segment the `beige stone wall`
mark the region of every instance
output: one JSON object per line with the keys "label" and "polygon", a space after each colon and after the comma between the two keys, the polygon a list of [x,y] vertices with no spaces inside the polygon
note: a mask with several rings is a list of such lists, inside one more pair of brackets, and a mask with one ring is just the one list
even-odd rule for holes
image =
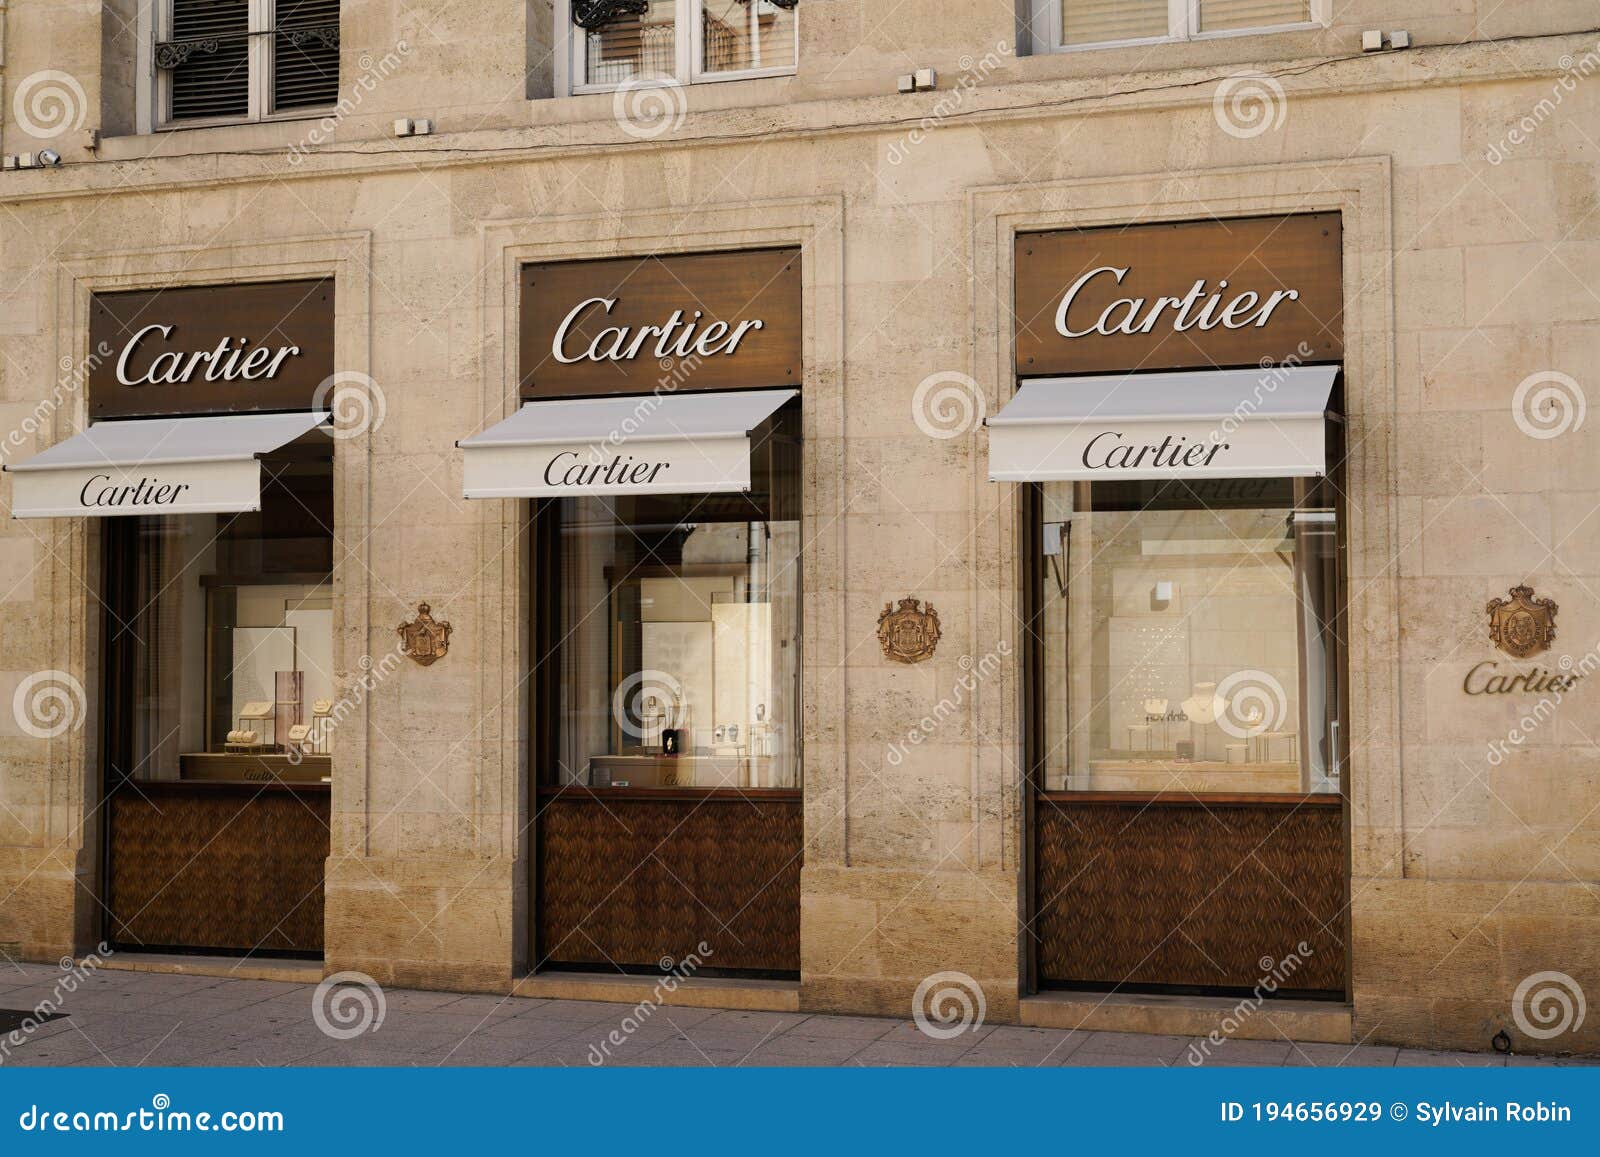
{"label": "beige stone wall", "polygon": [[[1015,228],[1337,208],[1345,213],[1350,469],[1354,993],[1359,1037],[1480,1048],[1502,1026],[1526,1049],[1600,1049],[1600,1022],[1543,1043],[1515,1029],[1511,993],[1526,976],[1559,970],[1600,996],[1600,768],[1593,737],[1595,682],[1587,680],[1498,762],[1487,753],[1538,697],[1491,704],[1460,693],[1465,668],[1490,656],[1482,604],[1522,580],[1562,605],[1553,660],[1600,645],[1595,423],[1546,439],[1522,433],[1511,409],[1518,383],[1543,370],[1568,373],[1592,393],[1600,346],[1600,166],[1591,141],[1600,106],[1600,51],[1588,4],[1337,4],[1329,31],[979,63],[1016,32],[995,5],[906,4],[884,23],[853,2],[806,0],[800,76],[693,88],[674,130],[647,140],[617,124],[609,95],[550,100],[522,28],[540,7],[477,1],[426,27],[377,2],[347,5],[346,65],[407,40],[404,58],[312,149],[307,122],[116,138],[92,155],[71,136],[50,138],[70,162],[58,171],[0,174],[0,437],[16,430],[29,453],[83,425],[70,368],[87,352],[83,305],[94,288],[324,271],[338,277],[340,365],[371,373],[387,411],[373,435],[338,444],[340,661],[351,678],[394,647],[393,629],[423,599],[456,628],[447,660],[380,680],[339,756],[328,905],[329,968],[359,967],[388,982],[503,990],[528,964],[526,625],[530,593],[514,505],[463,502],[456,440],[505,414],[512,404],[508,272],[517,260],[782,243],[806,245],[806,857],[803,1005],[902,1014],[923,976],[960,969],[983,982],[992,1019],[1017,1015],[1021,890],[1019,608],[1015,490],[986,482],[982,432],[940,439],[919,430],[911,400],[928,374],[969,374],[990,412],[1009,395],[1009,231]],[[64,671],[82,685],[81,725],[49,741],[26,734],[0,709],[0,942],[49,959],[96,934],[98,666],[95,539],[83,525],[0,522],[0,708],[36,670]],[[44,68],[67,71],[100,108],[100,7],[14,0],[5,11],[4,152],[33,147],[11,99],[21,80]],[[912,668],[884,662],[873,633],[883,603],[906,594],[933,601],[945,628],[936,659]],[[1219,77],[1247,66],[1273,71],[1282,121],[1258,135],[1229,134],[1212,105]],[[891,760],[893,746],[988,654],[999,666],[926,741]],[[1362,58],[1359,29],[1410,27],[1421,48]],[[436,116],[441,134],[401,149],[382,136],[394,115]],[[895,73],[935,64],[943,92],[892,96]]]}

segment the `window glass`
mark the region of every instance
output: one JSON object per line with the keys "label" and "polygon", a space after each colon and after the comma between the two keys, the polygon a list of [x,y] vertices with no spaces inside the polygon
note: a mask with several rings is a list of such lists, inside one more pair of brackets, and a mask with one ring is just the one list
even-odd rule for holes
{"label": "window glass", "polygon": [[584,83],[595,85],[615,85],[630,81],[673,78],[676,73],[676,0],[651,0],[644,14],[619,16],[600,27],[586,32],[574,26],[575,34],[583,34],[585,60]]}
{"label": "window glass", "polygon": [[795,26],[796,10],[782,8],[768,0],[701,0],[702,56],[701,67],[704,72],[729,72],[794,67],[796,44]]}
{"label": "window glass", "polygon": [[796,417],[793,404],[753,437],[751,493],[557,499],[542,506],[540,534],[555,537],[540,576],[561,608],[553,642],[544,652],[559,671],[545,709],[555,714],[555,767],[546,769],[544,782],[610,788],[794,788],[800,786],[800,537]]}
{"label": "window glass", "polygon": [[331,449],[326,435],[315,433],[263,459],[262,510],[228,515],[158,516],[107,520],[108,709],[122,716],[111,729],[112,774],[140,780],[317,781],[329,776],[339,711],[333,654]]}
{"label": "window glass", "polygon": [[1168,36],[1169,32],[1169,0],[1060,0],[1063,45],[1077,45]]}
{"label": "window glass", "polygon": [[1042,606],[1038,626],[1043,665],[1044,771],[1046,789],[1273,793],[1337,791],[1338,646],[1335,628],[1337,528],[1330,487],[1283,478],[1042,485]]}
{"label": "window glass", "polygon": [[1266,28],[1280,25],[1309,22],[1311,18],[1310,0],[1200,0],[1199,11],[1200,32],[1209,32]]}

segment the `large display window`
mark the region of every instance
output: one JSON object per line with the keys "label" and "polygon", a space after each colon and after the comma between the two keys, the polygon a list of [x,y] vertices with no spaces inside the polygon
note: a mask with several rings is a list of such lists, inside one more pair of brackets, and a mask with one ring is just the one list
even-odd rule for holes
{"label": "large display window", "polygon": [[108,699],[120,719],[111,734],[111,779],[140,781],[323,782],[329,778],[336,739],[332,567],[332,441],[317,430],[262,460],[261,510],[243,513],[129,517],[107,522],[109,670],[119,692]]}
{"label": "large display window", "polygon": [[1328,479],[1267,478],[1041,484],[1036,495],[1040,603],[1037,627],[1041,653],[1042,773],[1045,790],[1264,793],[1338,793],[1342,648],[1338,626],[1337,505]]}
{"label": "large display window", "polygon": [[543,715],[551,742],[544,782],[601,789],[794,789],[802,783],[799,710],[800,648],[800,559],[798,402],[792,402],[751,435],[751,491],[733,494],[591,496],[545,500],[538,509],[541,596],[558,609],[542,664],[548,671]]}

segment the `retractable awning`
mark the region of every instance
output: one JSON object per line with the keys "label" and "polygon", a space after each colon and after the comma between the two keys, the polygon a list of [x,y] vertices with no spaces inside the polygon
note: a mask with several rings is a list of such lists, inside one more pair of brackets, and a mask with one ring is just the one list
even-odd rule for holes
{"label": "retractable awning", "polygon": [[124,420],[100,422],[27,460],[2,467],[12,478],[12,516],[19,518],[197,513],[227,513],[260,510],[261,472],[258,456],[282,447],[330,418],[326,411]]}
{"label": "retractable awning", "polygon": [[741,492],[751,489],[750,433],[799,392],[787,389],[670,394],[625,395],[594,399],[558,399],[527,402],[516,414],[459,444],[464,454],[464,489],[466,498],[514,498],[559,496]]}
{"label": "retractable awning", "polygon": [[1027,381],[999,413],[990,418],[990,480],[1016,481],[1319,476],[1327,470],[1325,420],[1338,366],[1308,366],[1058,378]]}

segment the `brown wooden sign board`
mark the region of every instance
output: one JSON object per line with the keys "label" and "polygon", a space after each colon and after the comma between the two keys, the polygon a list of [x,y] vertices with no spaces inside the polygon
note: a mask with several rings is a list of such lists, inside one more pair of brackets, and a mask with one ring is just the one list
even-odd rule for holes
{"label": "brown wooden sign board", "polygon": [[1027,376],[1331,361],[1342,357],[1342,237],[1338,212],[1281,217],[1172,223],[1021,234],[1015,240],[1016,373]]}
{"label": "brown wooden sign board", "polygon": [[799,386],[802,379],[801,251],[792,248],[654,257],[637,257],[528,265],[521,272],[520,379],[523,399],[671,391],[678,392]]}
{"label": "brown wooden sign board", "polygon": [[317,388],[334,373],[334,280],[326,278],[269,283],[214,286],[188,286],[93,295],[90,307],[89,405],[93,419],[180,414],[213,414],[311,409]]}

